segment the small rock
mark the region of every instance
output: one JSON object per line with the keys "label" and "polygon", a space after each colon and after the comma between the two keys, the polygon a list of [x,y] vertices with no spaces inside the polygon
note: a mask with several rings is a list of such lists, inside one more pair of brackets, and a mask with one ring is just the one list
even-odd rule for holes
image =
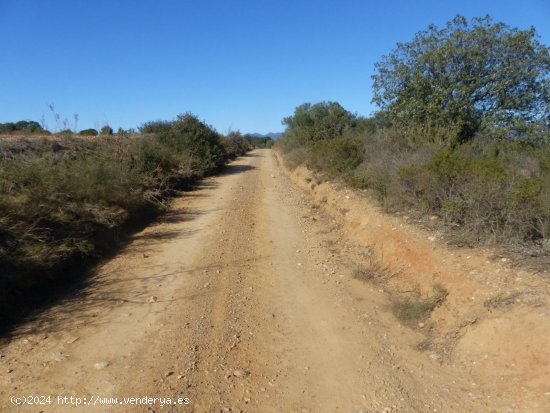
{"label": "small rock", "polygon": [[435,361],[441,360],[439,359],[441,358],[439,354],[435,353],[430,353],[429,356],[429,358]]}
{"label": "small rock", "polygon": [[164,377],[166,378],[174,374],[174,372],[172,371],[167,371],[164,373]]}
{"label": "small rock", "polygon": [[53,359],[58,362],[62,362],[66,360],[67,360],[67,356],[63,354],[60,354],[58,355]]}
{"label": "small rock", "polygon": [[13,372],[13,369],[9,368],[11,369],[7,369],[7,374],[9,374]]}
{"label": "small rock", "polygon": [[428,240],[433,242],[434,241],[437,239],[433,236],[430,236],[426,238],[428,239]]}
{"label": "small rock", "polygon": [[67,344],[71,344],[78,340],[80,338],[78,337],[74,336],[76,337],[70,337],[66,342]]}
{"label": "small rock", "polygon": [[250,373],[244,370],[238,369],[233,371],[233,375],[236,377],[241,378],[247,377]]}
{"label": "small rock", "polygon": [[97,363],[93,366],[98,370],[100,370],[105,368],[111,365],[111,362],[107,361],[102,361]]}
{"label": "small rock", "polygon": [[211,283],[207,282],[203,285],[203,288],[207,288],[210,284]]}
{"label": "small rock", "polygon": [[422,328],[426,325],[422,322],[419,322],[418,325],[419,328]]}
{"label": "small rock", "polygon": [[152,296],[149,298],[149,302],[152,303],[153,303],[157,302],[158,298],[156,296]]}

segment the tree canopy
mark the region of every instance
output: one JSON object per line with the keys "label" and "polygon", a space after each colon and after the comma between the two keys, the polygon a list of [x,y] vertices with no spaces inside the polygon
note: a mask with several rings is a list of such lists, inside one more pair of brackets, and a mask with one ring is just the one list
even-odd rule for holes
{"label": "tree canopy", "polygon": [[39,123],[35,121],[30,121],[23,120],[16,122],[0,123],[0,133],[5,133],[17,131],[23,131],[31,133],[44,131]]}
{"label": "tree canopy", "polygon": [[432,25],[416,34],[411,42],[400,43],[389,55],[383,57],[375,66],[373,102],[385,110],[394,124],[402,126],[423,124],[456,128],[458,140],[468,140],[482,127],[490,125],[509,126],[516,124],[549,123],[550,83],[550,56],[548,47],[539,42],[535,29],[520,30],[501,23],[494,23],[491,17],[475,18],[469,22],[463,17],[458,15],[443,28]]}
{"label": "tree canopy", "polygon": [[346,110],[338,102],[320,102],[313,105],[309,103],[302,104],[295,109],[294,115],[284,118],[282,123],[287,126],[288,132],[294,134],[298,139],[306,141],[317,141],[327,139],[335,138],[343,135],[345,131],[355,126],[357,122],[357,116]]}

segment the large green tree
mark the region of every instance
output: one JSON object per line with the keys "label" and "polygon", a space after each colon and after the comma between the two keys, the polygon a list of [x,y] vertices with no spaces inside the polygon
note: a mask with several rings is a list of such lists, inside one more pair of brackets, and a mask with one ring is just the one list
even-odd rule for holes
{"label": "large green tree", "polygon": [[550,83],[550,56],[548,47],[539,42],[535,29],[520,30],[501,23],[494,23],[491,17],[475,18],[468,22],[463,16],[457,16],[442,28],[433,25],[415,35],[412,41],[398,44],[396,48],[376,64],[376,72],[373,76],[374,84],[374,102],[387,112],[394,125],[406,126],[422,124],[455,128],[459,140],[469,139],[484,125],[511,126],[515,124],[549,123]]}

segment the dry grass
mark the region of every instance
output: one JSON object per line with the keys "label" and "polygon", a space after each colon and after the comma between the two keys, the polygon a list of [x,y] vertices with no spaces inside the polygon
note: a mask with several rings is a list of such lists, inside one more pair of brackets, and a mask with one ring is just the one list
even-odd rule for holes
{"label": "dry grass", "polygon": [[371,282],[382,283],[386,282],[400,274],[400,271],[396,271],[391,268],[387,265],[376,259],[371,255],[367,255],[365,263],[355,268],[353,272],[353,278],[361,280],[367,282]]}
{"label": "dry grass", "polygon": [[447,291],[442,286],[435,286],[433,295],[428,298],[418,298],[394,299],[391,306],[393,314],[401,321],[408,325],[416,325],[417,323],[427,319],[433,310],[444,301],[447,295]]}
{"label": "dry grass", "polygon": [[495,309],[505,307],[514,304],[519,296],[522,295],[518,292],[514,292],[509,294],[500,294],[489,298],[484,301],[484,306],[489,309]]}

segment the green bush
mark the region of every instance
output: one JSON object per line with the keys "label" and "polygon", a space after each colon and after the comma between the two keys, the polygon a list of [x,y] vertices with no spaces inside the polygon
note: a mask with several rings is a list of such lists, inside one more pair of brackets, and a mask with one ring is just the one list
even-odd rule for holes
{"label": "green bush", "polygon": [[58,131],[56,134],[60,136],[71,136],[75,133],[70,129],[65,129]]}
{"label": "green bush", "polygon": [[331,139],[343,136],[345,132],[357,125],[358,117],[344,109],[338,102],[320,102],[313,105],[306,103],[296,108],[293,115],[283,119],[283,124],[287,126],[287,134],[291,135],[293,139],[305,144],[326,139]]}
{"label": "green bush", "polygon": [[234,159],[245,154],[253,148],[250,141],[241,136],[239,132],[235,132],[228,135],[222,142],[225,153],[225,156],[229,159]]}
{"label": "green bush", "polygon": [[168,121],[156,120],[158,121],[152,121],[144,123],[140,128],[140,132],[145,134],[150,133],[157,133],[170,131],[169,130],[172,124],[172,122]]}
{"label": "green bush", "polygon": [[225,160],[224,152],[222,144],[222,137],[212,128],[199,120],[193,114],[185,114],[178,116],[176,121],[173,122],[168,130],[163,130],[157,134],[159,141],[164,145],[171,148],[178,153],[186,153],[189,157],[191,165],[191,169],[196,172],[199,176],[203,176],[207,173],[214,170],[224,164]]}
{"label": "green bush", "polygon": [[99,133],[96,129],[90,128],[89,129],[81,130],[79,133],[79,135],[84,136],[98,136],[99,134]]}
{"label": "green bush", "polygon": [[308,166],[317,171],[321,171],[326,174],[329,178],[335,178],[339,177],[350,178],[352,172],[361,162],[363,158],[363,144],[359,139],[353,138],[338,138],[336,139],[329,139],[320,141],[312,147],[308,161]]}

